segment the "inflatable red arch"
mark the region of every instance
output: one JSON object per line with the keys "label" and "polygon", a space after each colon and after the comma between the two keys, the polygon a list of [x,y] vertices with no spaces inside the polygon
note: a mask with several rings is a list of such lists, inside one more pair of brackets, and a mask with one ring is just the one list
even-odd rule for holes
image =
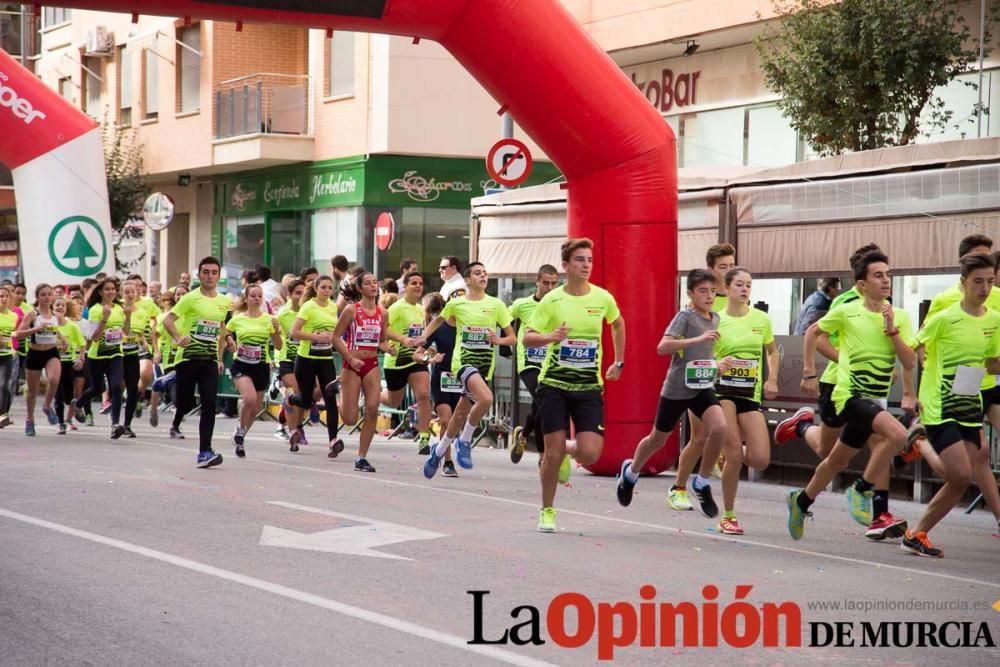
{"label": "inflatable red arch", "polygon": [[[655,347],[676,306],[676,232],[677,210],[676,149],[672,130],[610,58],[592,40],[558,0],[221,0],[217,1],[71,0],[44,4],[92,10],[234,21],[300,25],[304,27],[393,34],[434,40],[442,44],[515,119],[566,176],[568,192],[568,235],[592,237],[596,244],[594,280],[615,294],[627,323],[626,367],[622,380],[607,387],[606,446],[601,460],[589,469],[598,474],[613,474],[650,427],[666,363],[655,355]],[[0,84],[18,92],[25,103],[63,122],[23,122],[16,104],[0,104],[0,160],[13,168],[71,139],[93,125],[80,119],[58,95],[41,85],[32,74],[12,68],[13,60],[6,56],[0,63],[12,81]],[[677,458],[676,442],[653,461],[653,470],[664,470]]]}

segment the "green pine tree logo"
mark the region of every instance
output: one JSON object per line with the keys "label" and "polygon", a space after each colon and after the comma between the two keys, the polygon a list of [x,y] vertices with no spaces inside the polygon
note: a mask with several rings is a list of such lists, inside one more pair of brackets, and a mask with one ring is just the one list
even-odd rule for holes
{"label": "green pine tree logo", "polygon": [[73,238],[62,259],[67,260],[78,259],[78,264],[77,269],[80,271],[91,271],[97,268],[97,265],[92,266],[88,266],[86,260],[91,257],[98,257],[100,256],[86,238],[82,231],[81,226],[77,224]]}

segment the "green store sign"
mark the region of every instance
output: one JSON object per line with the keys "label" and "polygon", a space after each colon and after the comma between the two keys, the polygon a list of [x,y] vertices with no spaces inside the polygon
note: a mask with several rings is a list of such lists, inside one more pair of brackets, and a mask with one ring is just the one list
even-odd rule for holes
{"label": "green store sign", "polygon": [[[217,192],[217,214],[239,216],[275,211],[303,210],[363,205],[400,207],[405,206],[426,206],[444,208],[467,208],[472,198],[483,195],[485,189],[496,185],[487,174],[483,160],[392,156],[371,156],[368,160],[354,159],[313,164],[295,171],[284,169],[249,175],[239,180],[221,184]],[[558,176],[560,172],[550,163],[536,163],[527,185],[545,183]]]}

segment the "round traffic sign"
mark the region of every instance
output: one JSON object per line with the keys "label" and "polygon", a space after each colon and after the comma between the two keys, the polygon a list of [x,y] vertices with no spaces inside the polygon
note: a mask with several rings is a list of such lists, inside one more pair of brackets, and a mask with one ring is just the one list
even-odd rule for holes
{"label": "round traffic sign", "polygon": [[488,154],[486,164],[488,173],[497,183],[509,187],[513,187],[521,184],[529,177],[532,169],[533,163],[530,151],[524,143],[518,140],[510,138],[504,138],[493,145]]}
{"label": "round traffic sign", "polygon": [[375,235],[376,247],[381,251],[385,251],[390,248],[394,238],[395,223],[392,214],[388,212],[381,212],[377,218],[375,228]]}

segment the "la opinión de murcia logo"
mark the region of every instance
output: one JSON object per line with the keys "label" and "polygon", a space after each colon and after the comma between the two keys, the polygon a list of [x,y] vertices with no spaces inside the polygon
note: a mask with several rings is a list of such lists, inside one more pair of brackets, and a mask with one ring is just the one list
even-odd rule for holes
{"label": "la opini\u00f3n de murcia logo", "polygon": [[8,85],[4,85],[9,81],[9,76],[0,70],[0,106],[10,108],[15,117],[23,120],[25,124],[29,124],[37,118],[45,120],[46,116],[44,112],[35,110],[29,100],[19,96],[16,90]]}
{"label": "la opini\u00f3n de murcia logo", "polygon": [[465,192],[472,192],[472,183],[461,181],[438,181],[434,178],[427,179],[419,175],[415,169],[404,173],[403,177],[392,180],[388,184],[388,189],[394,193],[404,193],[413,200],[423,202],[430,202],[436,200],[442,191]]}

